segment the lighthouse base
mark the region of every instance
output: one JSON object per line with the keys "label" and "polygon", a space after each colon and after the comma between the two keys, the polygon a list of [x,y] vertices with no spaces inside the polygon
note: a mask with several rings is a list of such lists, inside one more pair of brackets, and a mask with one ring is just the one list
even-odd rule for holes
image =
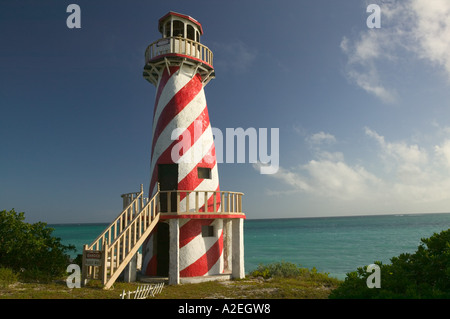
{"label": "lighthouse base", "polygon": [[181,284],[188,283],[198,283],[212,281],[225,281],[233,279],[231,273],[225,273],[223,274],[207,276],[190,277],[180,278],[180,282]]}
{"label": "lighthouse base", "polygon": [[[224,274],[206,276],[188,277],[180,277],[179,283],[181,284],[194,283],[199,283],[213,281],[227,281],[233,279],[233,278],[231,273],[222,273]],[[169,283],[169,277],[149,276],[140,275],[138,280],[139,282],[143,282],[151,284],[160,283]]]}
{"label": "lighthouse base", "polygon": [[221,257],[224,265],[222,273],[218,274],[199,276],[180,276],[180,249],[178,244],[180,240],[179,223],[180,219],[173,219],[169,220],[170,238],[169,263],[169,284],[174,285],[191,282],[199,282],[217,280],[228,280],[232,278],[241,279],[245,277],[244,256],[243,233],[243,218],[234,218],[232,219],[222,219],[223,227],[223,253]]}
{"label": "lighthouse base", "polygon": [[[165,237],[167,255],[165,264],[166,273],[157,272],[160,261],[157,257],[158,253],[151,253],[157,245],[158,240],[157,236],[148,242],[147,246],[143,249],[144,259],[148,260],[147,265],[143,264],[142,275],[146,277],[158,276],[167,278],[169,284],[174,285],[182,283],[216,280],[228,280],[232,278],[237,278],[241,279],[245,277],[244,265],[243,218],[194,219],[188,220],[181,218],[170,218],[163,221],[167,230]],[[204,238],[201,234],[194,237],[187,235],[193,234],[195,230],[203,225],[213,225],[214,232],[210,238],[206,233]],[[194,225],[191,230],[181,229],[186,226]],[[196,255],[202,255],[202,258],[192,257]],[[196,261],[189,263],[189,258]],[[152,262],[157,259],[156,263]]]}

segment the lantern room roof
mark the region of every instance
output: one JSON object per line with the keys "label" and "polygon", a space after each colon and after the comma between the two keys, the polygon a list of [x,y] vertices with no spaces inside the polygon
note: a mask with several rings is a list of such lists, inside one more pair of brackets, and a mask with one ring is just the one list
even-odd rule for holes
{"label": "lantern room roof", "polygon": [[161,33],[163,26],[163,22],[170,16],[176,16],[181,18],[186,19],[197,25],[199,28],[200,33],[202,36],[203,32],[202,27],[200,23],[198,21],[191,17],[187,15],[182,14],[171,11],[159,19],[158,28],[158,29]]}

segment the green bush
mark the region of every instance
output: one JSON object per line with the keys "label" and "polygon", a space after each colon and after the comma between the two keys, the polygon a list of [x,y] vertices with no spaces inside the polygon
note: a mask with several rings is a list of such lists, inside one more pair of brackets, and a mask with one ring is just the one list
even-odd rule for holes
{"label": "green bush", "polygon": [[256,277],[262,277],[266,279],[273,277],[281,277],[286,278],[299,276],[301,272],[300,268],[295,264],[288,262],[282,262],[272,263],[267,265],[259,264],[256,270],[250,273],[251,276]]}
{"label": "green bush", "polygon": [[360,267],[355,271],[348,273],[343,283],[329,295],[331,299],[349,298],[362,298],[366,299],[371,298],[400,298],[417,299],[421,298],[425,299],[432,298],[450,298],[450,229],[437,234],[433,234],[430,238],[421,239],[421,243],[418,247],[417,251],[413,254],[405,253],[391,259],[391,264],[384,265],[380,262],[376,262],[380,268],[380,276],[381,288],[368,288],[366,280],[371,273],[366,272],[368,266]]}
{"label": "green bush", "polygon": [[0,267],[0,287],[4,288],[8,286],[13,283],[17,282],[18,280],[18,275],[12,270],[13,269]]}
{"label": "green bush", "polygon": [[257,277],[263,277],[264,279],[273,278],[298,278],[302,279],[315,280],[330,281],[334,282],[336,279],[328,277],[328,273],[322,273],[318,272],[316,268],[309,269],[303,268],[299,265],[289,262],[282,261],[282,262],[271,263],[266,265],[262,264],[258,265],[257,269],[256,269],[250,273],[250,276]]}
{"label": "green bush", "polygon": [[66,274],[66,268],[69,262],[69,255],[66,253],[71,250],[75,250],[74,246],[61,244],[60,238],[56,238],[52,236],[53,229],[47,227],[46,223],[40,222],[33,224],[24,222],[24,212],[18,213],[13,210],[7,212],[6,210],[0,211],[0,267],[4,267],[9,268],[18,273],[21,278],[30,281],[47,281],[51,278],[59,277]]}

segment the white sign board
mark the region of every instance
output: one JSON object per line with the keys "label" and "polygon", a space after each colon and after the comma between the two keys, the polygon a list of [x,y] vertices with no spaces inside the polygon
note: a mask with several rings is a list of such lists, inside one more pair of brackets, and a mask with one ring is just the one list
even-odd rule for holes
{"label": "white sign board", "polygon": [[100,251],[85,251],[85,265],[88,266],[101,266],[102,252]]}

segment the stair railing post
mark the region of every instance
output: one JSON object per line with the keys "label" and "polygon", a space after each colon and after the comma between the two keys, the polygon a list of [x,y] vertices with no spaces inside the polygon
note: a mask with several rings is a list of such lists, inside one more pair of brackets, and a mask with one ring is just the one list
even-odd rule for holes
{"label": "stair railing post", "polygon": [[160,212],[161,212],[160,201],[160,184],[158,181],[157,186],[157,199],[156,197],[157,205],[157,211]]}
{"label": "stair railing post", "polygon": [[140,187],[141,194],[140,203],[140,207],[139,212],[143,209],[144,205],[143,187],[143,184],[141,184]]}
{"label": "stair railing post", "polygon": [[87,284],[87,280],[88,274],[87,275],[88,269],[88,268],[86,265],[86,255],[85,251],[88,249],[88,245],[86,243],[83,247],[82,262],[82,285],[86,285]]}
{"label": "stair railing post", "polygon": [[102,284],[105,285],[107,281],[107,272],[108,268],[107,266],[108,256],[108,252],[109,246],[107,242],[104,242],[102,245],[102,270],[101,268],[102,273],[101,276]]}

